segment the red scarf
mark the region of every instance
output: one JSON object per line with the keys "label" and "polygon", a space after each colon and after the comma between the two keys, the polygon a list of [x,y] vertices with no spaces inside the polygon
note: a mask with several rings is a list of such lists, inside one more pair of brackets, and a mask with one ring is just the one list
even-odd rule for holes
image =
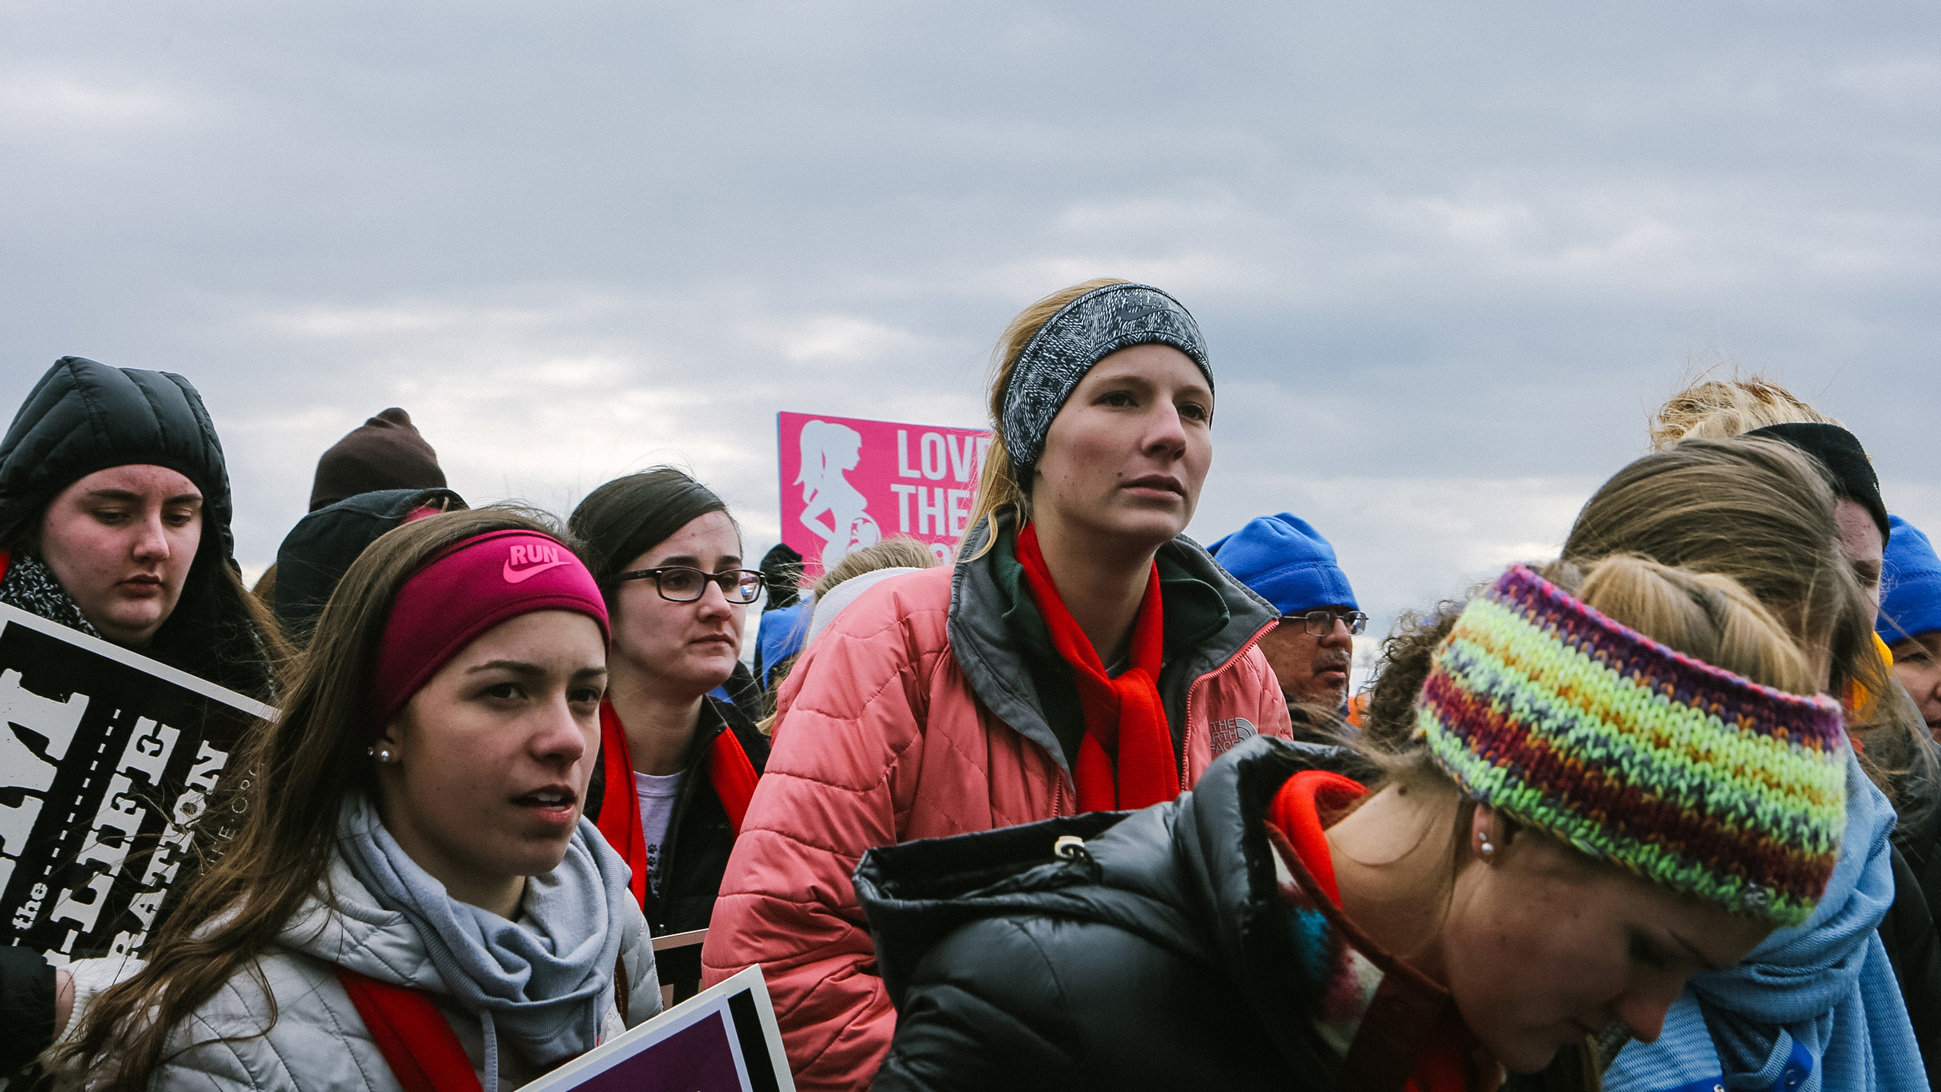
{"label": "red scarf", "polygon": [[404,1092],[481,1092],[481,1081],[449,1023],[426,994],[337,967],[337,976]]}
{"label": "red scarf", "polygon": [[[1276,828],[1333,905],[1339,910],[1341,901],[1323,814],[1337,815],[1347,806],[1368,793],[1365,787],[1349,778],[1322,770],[1305,770],[1288,779],[1270,803],[1263,818]],[[1459,1020],[1441,1022],[1419,1046],[1404,1092],[1471,1092],[1476,1088],[1492,1088],[1494,1065],[1477,1065],[1478,1044]]]}
{"label": "red scarf", "polygon": [[1054,648],[1073,670],[1086,727],[1074,773],[1080,812],[1134,809],[1174,799],[1181,790],[1171,732],[1157,687],[1164,651],[1163,611],[1157,565],[1153,565],[1133,630],[1130,668],[1115,679],[1108,676],[1096,650],[1062,601],[1047,568],[1033,524],[1028,524],[1017,538],[1017,553],[1029,590],[1046,624]]}
{"label": "red scarf", "polygon": [[[604,780],[602,806],[596,825],[612,847],[626,860],[632,872],[629,888],[644,908],[648,889],[648,871],[644,832],[625,732],[609,701],[600,707]],[[759,777],[731,728],[724,728],[711,742],[705,764],[710,782],[728,817],[733,834],[738,836]]]}

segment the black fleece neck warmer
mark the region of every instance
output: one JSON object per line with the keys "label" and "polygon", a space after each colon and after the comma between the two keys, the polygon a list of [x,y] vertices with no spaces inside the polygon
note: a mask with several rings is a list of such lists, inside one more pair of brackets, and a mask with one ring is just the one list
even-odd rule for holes
{"label": "black fleece neck warmer", "polygon": [[1812,456],[1831,474],[1837,496],[1856,502],[1867,509],[1879,528],[1884,545],[1890,535],[1888,512],[1881,495],[1877,476],[1862,445],[1853,434],[1841,426],[1823,423],[1786,423],[1752,430],[1745,435],[1778,440]]}

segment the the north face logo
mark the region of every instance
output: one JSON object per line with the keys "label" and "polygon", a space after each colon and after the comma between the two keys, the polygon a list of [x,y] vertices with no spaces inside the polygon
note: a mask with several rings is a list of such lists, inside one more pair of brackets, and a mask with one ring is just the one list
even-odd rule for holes
{"label": "the north face logo", "polygon": [[1210,726],[1210,748],[1212,756],[1217,758],[1236,745],[1257,734],[1257,728],[1245,718],[1231,718],[1213,721]]}
{"label": "the north face logo", "polygon": [[509,555],[502,568],[502,577],[508,583],[520,583],[543,571],[570,563],[560,547],[540,544],[519,544],[511,546]]}

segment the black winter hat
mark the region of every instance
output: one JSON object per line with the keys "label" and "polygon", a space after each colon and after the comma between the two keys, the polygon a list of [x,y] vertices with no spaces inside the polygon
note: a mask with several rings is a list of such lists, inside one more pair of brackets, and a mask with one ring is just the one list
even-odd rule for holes
{"label": "black winter hat", "polygon": [[404,409],[393,406],[368,419],[363,425],[347,434],[321,456],[316,471],[309,508],[313,512],[361,493],[384,490],[445,488],[447,482],[434,450],[422,437]]}
{"label": "black winter hat", "polygon": [[379,537],[404,523],[411,513],[427,505],[451,512],[468,507],[459,495],[447,489],[401,489],[364,492],[311,513],[299,521],[280,546],[277,555],[273,610],[284,636],[299,647],[307,645],[323,608],[352,563]]}
{"label": "black winter hat", "polygon": [[1879,489],[1878,479],[1867,454],[1857,437],[1841,426],[1824,423],[1785,423],[1752,430],[1745,435],[1781,441],[1815,458],[1831,477],[1835,493],[1840,498],[1855,501],[1869,512],[1881,533],[1883,544],[1891,537],[1889,514]]}
{"label": "black winter hat", "polygon": [[171,373],[113,367],[71,355],[58,360],[33,387],[0,443],[0,533],[13,533],[36,520],[59,491],[93,472],[117,466],[142,464],[162,466],[186,475],[202,492],[205,532],[212,527],[219,533],[224,559],[233,557],[232,498],[221,444],[198,391],[185,377]]}
{"label": "black winter hat", "polygon": [[800,582],[803,571],[803,555],[786,544],[779,543],[766,553],[759,564],[766,590],[764,612],[793,606],[800,601]]}

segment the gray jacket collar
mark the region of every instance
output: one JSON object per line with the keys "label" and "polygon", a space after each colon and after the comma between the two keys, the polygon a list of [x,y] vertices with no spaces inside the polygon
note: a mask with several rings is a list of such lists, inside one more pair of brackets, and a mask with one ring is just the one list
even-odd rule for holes
{"label": "gray jacket collar", "polygon": [[285,947],[382,981],[439,995],[448,990],[416,928],[403,914],[384,908],[339,855],[333,855],[325,890],[303,902],[281,931],[277,941]]}
{"label": "gray jacket collar", "polygon": [[[979,552],[989,534],[989,523],[980,521],[964,538],[955,567],[947,627],[952,652],[976,695],[1000,720],[1047,751],[1070,776],[1063,749],[1046,720],[1029,670],[1009,639],[1002,614],[1005,601],[992,571],[990,554]],[[1230,612],[1228,623],[1189,654],[1165,665],[1159,685],[1162,700],[1177,743],[1183,730],[1186,697],[1194,682],[1238,656],[1279,615],[1269,603],[1232,577],[1197,543],[1183,535],[1162,546],[1160,552],[1190,575],[1216,588]],[[999,534],[1015,533],[1015,518],[1007,513],[999,516]]]}

